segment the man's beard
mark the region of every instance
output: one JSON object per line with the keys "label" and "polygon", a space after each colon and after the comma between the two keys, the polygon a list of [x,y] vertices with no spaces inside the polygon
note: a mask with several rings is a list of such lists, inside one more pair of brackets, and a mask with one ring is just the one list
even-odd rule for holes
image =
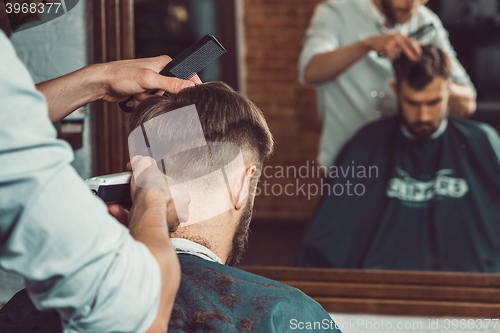
{"label": "man's beard", "polygon": [[252,216],[253,206],[248,199],[248,203],[244,209],[238,225],[236,229],[235,234],[233,238],[231,251],[226,261],[225,265],[232,266],[236,266],[240,262],[245,251],[248,243],[249,236],[250,230],[249,228]]}
{"label": "man's beard", "polygon": [[[407,130],[419,140],[425,140],[429,139],[432,134],[436,132],[439,127],[439,123],[437,126],[431,122],[426,122],[418,121],[411,124],[407,121],[403,114],[402,107],[403,106],[399,105],[399,114],[402,122]],[[425,130],[418,130],[424,128],[425,126]]]}
{"label": "man's beard", "polygon": [[394,26],[397,22],[397,18],[393,7],[391,3],[391,0],[381,0],[381,4],[383,12],[387,20],[390,24],[392,26]]}
{"label": "man's beard", "polygon": [[[414,8],[400,7],[394,7],[394,6],[391,0],[381,0],[382,10],[389,24],[388,28],[389,27],[394,27],[397,23],[402,24],[408,21],[412,17]],[[402,14],[406,12],[406,16]],[[399,15],[398,17],[398,13],[400,13]]]}

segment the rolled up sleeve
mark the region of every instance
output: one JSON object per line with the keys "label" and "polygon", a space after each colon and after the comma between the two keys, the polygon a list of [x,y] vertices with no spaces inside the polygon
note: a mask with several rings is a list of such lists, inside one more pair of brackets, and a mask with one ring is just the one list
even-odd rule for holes
{"label": "rolled up sleeve", "polygon": [[332,51],[339,47],[339,34],[341,30],[341,17],[333,5],[327,2],[317,5],[309,27],[304,38],[302,51],[299,60],[299,80],[301,84],[308,86],[315,86],[305,82],[304,77],[304,73],[310,61],[315,55]]}
{"label": "rolled up sleeve", "polygon": [[145,245],[134,240],[126,229],[108,214],[106,206],[88,190],[82,180],[70,165],[73,158],[72,150],[67,143],[56,139],[56,133],[48,117],[47,104],[43,95],[37,91],[24,65],[20,62],[5,35],[0,30],[0,267],[25,277],[28,293],[38,309],[55,309],[60,313],[64,332],[144,332],[151,326],[157,314],[161,289],[161,273],[158,263]]}

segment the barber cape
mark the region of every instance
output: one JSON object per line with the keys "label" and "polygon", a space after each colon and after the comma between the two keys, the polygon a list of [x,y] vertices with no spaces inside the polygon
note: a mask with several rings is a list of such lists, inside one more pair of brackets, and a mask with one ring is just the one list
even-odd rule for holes
{"label": "barber cape", "polygon": [[305,331],[337,332],[335,325],[328,313],[316,302],[300,291],[296,289],[263,277],[234,268],[205,260],[189,255],[179,255],[182,269],[182,279],[170,321],[169,332],[204,332],[208,331],[221,332],[296,332],[300,322],[304,324],[318,322],[324,325],[322,329]]}
{"label": "barber cape", "polygon": [[[449,117],[431,139],[424,141],[415,141],[401,125],[398,117],[391,117],[372,123],[362,128],[344,148],[333,166],[328,169],[329,176],[323,188],[324,194],[303,240],[298,259],[297,266],[310,267],[460,271],[475,272],[500,272],[500,139],[497,132],[489,126],[474,121]],[[348,180],[352,184],[348,195],[346,184]]]}
{"label": "barber cape", "polygon": [[[339,332],[329,314],[317,303],[299,290],[263,277],[187,254],[179,254],[182,273],[182,277],[169,324],[168,332],[281,332],[296,332],[302,326],[306,332]],[[0,312],[0,332],[5,333],[23,332],[54,333],[61,332],[59,317],[56,312],[40,312],[35,309],[24,289],[13,297]],[[321,324],[322,329],[305,329],[310,322],[314,326],[314,322]]]}

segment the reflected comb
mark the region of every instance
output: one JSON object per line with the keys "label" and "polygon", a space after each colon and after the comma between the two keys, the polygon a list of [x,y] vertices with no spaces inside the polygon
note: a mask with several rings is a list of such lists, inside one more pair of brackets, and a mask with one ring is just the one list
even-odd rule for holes
{"label": "reflected comb", "polygon": [[[188,80],[221,56],[226,53],[225,49],[215,37],[211,35],[206,35],[184,51],[165,66],[159,74],[170,77],[176,77],[184,80]],[[130,97],[129,99],[123,102],[119,103],[121,109],[126,112],[131,112],[134,106],[133,97]],[[152,92],[153,95],[156,92]]]}

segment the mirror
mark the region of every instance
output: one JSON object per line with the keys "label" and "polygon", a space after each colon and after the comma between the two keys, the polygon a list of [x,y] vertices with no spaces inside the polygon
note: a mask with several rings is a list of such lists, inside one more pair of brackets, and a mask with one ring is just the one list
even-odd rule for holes
{"label": "mirror", "polygon": [[[200,74],[202,80],[223,80],[244,93],[263,111],[276,140],[275,154],[263,169],[255,203],[255,210],[249,247],[241,265],[295,266],[305,235],[309,235],[309,244],[317,245],[331,257],[344,258],[333,263],[321,259],[324,253],[312,251],[304,266],[317,267],[474,272],[499,272],[500,264],[496,243],[500,232],[494,223],[500,206],[493,148],[483,154],[484,160],[473,158],[484,145],[479,141],[450,143],[451,150],[467,151],[448,156],[437,148],[432,161],[448,158],[447,167],[431,167],[432,171],[420,172],[393,163],[388,171],[392,155],[380,155],[376,163],[368,164],[366,158],[372,150],[364,151],[335,169],[321,167],[317,158],[323,123],[319,115],[316,90],[306,88],[299,83],[297,65],[303,39],[318,1],[305,2],[292,6],[269,2],[247,4],[241,1],[177,1],[135,0],[134,4],[135,20],[135,52],[137,57],[167,54],[173,57],[206,33],[213,33],[229,51],[218,62]],[[495,65],[500,59],[500,41],[495,37],[499,28],[494,15],[499,11],[497,3],[490,1],[470,1],[432,0],[426,5],[438,16],[449,33],[449,39],[477,91],[478,107],[472,118],[500,130],[500,97],[497,88],[500,78]],[[374,86],[371,95],[382,107],[379,115],[394,113],[396,104],[388,86],[386,91]],[[337,229],[316,228],[311,235],[310,226],[320,220],[322,215],[325,224],[337,224]],[[327,200],[320,195],[329,185],[334,194]],[[408,219],[421,222],[422,226],[405,227]],[[457,168],[454,163],[463,158],[469,159]],[[401,257],[407,247],[415,252]],[[356,233],[349,230],[355,221]],[[406,164],[416,164],[410,156]],[[325,173],[336,180],[325,180]],[[467,255],[470,261],[460,262]],[[327,233],[334,234],[330,240]]]}
{"label": "mirror", "polygon": [[[405,168],[387,176],[381,166],[363,163],[367,153],[345,162],[345,167],[355,166],[355,180],[349,190],[355,195],[349,196],[347,187],[337,187],[337,196],[320,212],[325,216],[324,229],[317,227],[309,240],[311,247],[322,241],[320,248],[331,256],[342,256],[346,259],[328,267],[327,260],[308,261],[306,265],[320,267],[388,269],[477,272],[499,272],[497,246],[489,247],[488,243],[497,241],[500,235],[497,226],[484,227],[485,214],[492,214],[485,219],[492,223],[498,220],[498,180],[493,176],[474,181],[468,180],[468,203],[452,198],[462,195],[465,189],[456,167],[453,174],[447,172],[416,175]],[[318,143],[321,136],[322,122],[317,115],[317,97],[314,90],[306,89],[298,83],[297,63],[306,30],[318,1],[299,4],[297,8],[276,4],[245,6],[245,43],[248,54],[245,61],[247,94],[265,113],[277,142],[275,153],[263,172],[260,182],[260,195],[256,196],[254,218],[249,246],[243,265],[295,266],[302,240],[311,223],[318,223],[317,208],[321,199],[321,188],[326,184],[317,161]],[[477,91],[478,108],[472,119],[489,124],[498,131],[500,127],[500,95],[497,88],[500,78],[495,65],[500,59],[498,33],[499,28],[494,16],[499,11],[497,2],[432,0],[426,5],[439,16],[461,63],[469,75]],[[399,245],[394,249],[387,238],[379,236],[381,218],[369,215],[384,213],[373,209],[387,203],[387,187],[393,178],[398,174],[391,196],[401,206],[404,191],[417,191],[419,187],[410,187],[414,182],[429,183],[428,192],[437,187],[432,201],[437,205],[449,201],[447,210],[441,212],[440,220],[424,220],[431,225],[427,231],[429,245],[419,246],[413,234],[404,236],[404,230],[395,231],[395,223],[403,224],[407,219],[403,216],[384,225]],[[413,261],[395,262],[386,259],[399,254],[406,246],[416,251]],[[481,160],[473,159],[468,160],[472,167],[488,168],[487,163],[497,163],[490,149],[490,157]],[[343,224],[347,230],[356,221],[360,231],[354,236],[342,228],[328,228],[327,223]],[[466,253],[471,254],[472,264],[446,265],[447,256],[457,263]],[[349,199],[363,192],[361,187],[355,188],[357,183],[365,185],[365,193],[353,204]],[[416,207],[405,207],[406,214],[419,214]],[[370,256],[371,246],[384,250],[376,253],[377,257]],[[468,215],[464,215],[462,205],[469,203]],[[349,213],[364,218],[357,221],[349,217]],[[311,257],[320,258],[324,253],[312,252]],[[336,184],[347,182],[341,174]],[[472,241],[469,236],[474,233],[481,236]],[[449,191],[440,194],[439,187],[446,187]],[[330,240],[323,233],[335,233]],[[439,231],[439,223],[449,226]],[[437,251],[432,255],[426,256],[425,251]],[[370,176],[378,181],[367,182]],[[417,263],[424,258],[430,262]],[[444,246],[448,240],[454,244]],[[474,204],[479,200],[481,208]]]}

